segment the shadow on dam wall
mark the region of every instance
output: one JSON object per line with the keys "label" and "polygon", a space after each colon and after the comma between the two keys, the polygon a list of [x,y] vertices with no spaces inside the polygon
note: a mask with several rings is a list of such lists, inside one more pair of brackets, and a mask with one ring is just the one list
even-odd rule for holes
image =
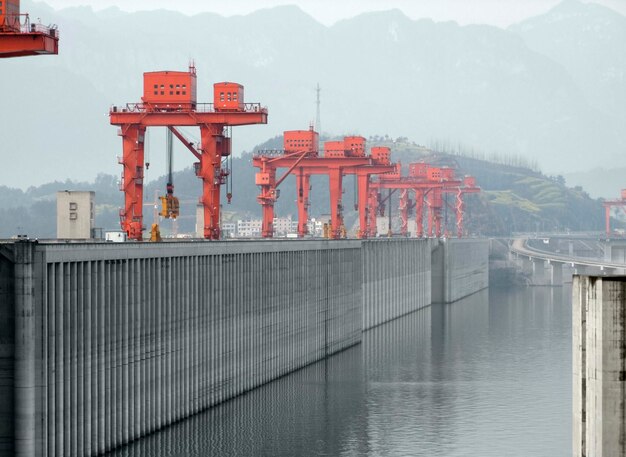
{"label": "shadow on dam wall", "polygon": [[[212,242],[136,244],[77,243],[69,244],[22,242],[2,244],[0,254],[0,395],[7,400],[0,405],[0,455],[95,455],[109,450],[241,394],[361,342],[362,331],[429,305],[441,286],[443,299],[473,293],[487,286],[487,240],[389,240]],[[432,267],[442,274],[436,279]],[[433,262],[431,252],[440,260]]]}

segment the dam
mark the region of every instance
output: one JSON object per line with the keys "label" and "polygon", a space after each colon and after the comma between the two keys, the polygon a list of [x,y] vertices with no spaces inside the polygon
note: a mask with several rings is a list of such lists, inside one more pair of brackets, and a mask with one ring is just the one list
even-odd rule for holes
{"label": "dam", "polygon": [[488,241],[475,239],[379,239],[375,240],[341,240],[126,243],[50,243],[25,240],[0,244],[0,395],[7,400],[0,405],[0,455],[43,456],[101,454],[360,343],[363,331],[436,303],[455,301],[488,287]]}

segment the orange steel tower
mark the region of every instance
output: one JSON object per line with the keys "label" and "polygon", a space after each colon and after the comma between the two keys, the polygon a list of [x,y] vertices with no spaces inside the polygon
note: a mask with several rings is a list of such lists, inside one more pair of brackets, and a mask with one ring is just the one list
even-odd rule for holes
{"label": "orange steel tower", "polygon": [[[121,107],[113,106],[110,112],[110,123],[120,127],[119,133],[123,141],[123,157],[119,160],[124,168],[121,188],[125,196],[125,207],[120,211],[121,225],[131,239],[142,240],[143,216],[144,135],[148,127],[163,126],[168,128],[198,160],[194,165],[196,174],[203,181],[203,193],[200,201],[204,208],[204,237],[208,239],[220,239],[220,185],[225,184],[230,171],[222,167],[222,159],[231,155],[230,127],[235,126],[267,123],[268,110],[257,103],[244,103],[243,86],[230,82],[214,83],[214,103],[196,103],[196,72],[193,64],[187,72],[160,71],[144,73],[144,93],[141,103],[131,103]],[[178,131],[179,126],[199,126],[201,141],[197,148]]]}
{"label": "orange steel tower", "polygon": [[20,13],[20,0],[5,0],[0,2],[0,58],[29,56],[51,54],[58,54],[58,46],[59,34],[56,26],[47,27],[40,24],[33,24],[30,22],[29,15]]}
{"label": "orange steel tower", "polygon": [[610,214],[611,208],[615,207],[619,207],[623,209],[626,207],[626,189],[621,189],[621,199],[617,200],[607,200],[602,203],[605,209],[605,225],[606,237],[609,238],[611,237]]}
{"label": "orange steel tower", "polygon": [[[365,137],[347,136],[343,140],[326,142],[324,146],[324,156],[320,158],[318,147],[318,134],[312,128],[307,131],[288,131],[284,133],[284,151],[263,151],[254,156],[252,164],[260,169],[255,178],[256,184],[261,187],[261,193],[257,198],[263,209],[262,237],[273,237],[274,203],[279,195],[278,187],[290,173],[296,174],[298,193],[298,234],[303,237],[307,232],[309,183],[311,175],[329,175],[331,220],[329,237],[334,239],[341,238],[344,232],[342,195],[343,191],[343,175],[355,175],[359,186],[359,201],[360,229],[359,236],[366,237],[368,216],[369,176],[393,171],[396,167],[389,163],[390,157],[389,148],[372,148],[371,156],[366,155]],[[277,168],[288,168],[282,178],[276,179]]]}

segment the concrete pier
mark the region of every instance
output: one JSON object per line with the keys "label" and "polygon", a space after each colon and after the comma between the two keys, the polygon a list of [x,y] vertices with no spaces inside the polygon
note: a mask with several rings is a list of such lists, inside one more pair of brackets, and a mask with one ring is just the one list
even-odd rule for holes
{"label": "concrete pier", "polygon": [[574,457],[609,457],[626,455],[626,277],[609,277],[575,276],[573,286],[573,453]]}
{"label": "concrete pier", "polygon": [[0,244],[0,398],[0,456],[98,455],[361,342],[362,331],[429,305],[433,289],[442,300],[453,301],[488,287],[488,241],[471,240],[429,240],[393,239],[365,241],[257,241],[146,243],[51,243],[21,242]]}
{"label": "concrete pier", "polygon": [[546,285],[546,272],[545,261],[540,259],[533,259],[532,264],[532,279],[534,285]]}
{"label": "concrete pier", "polygon": [[563,285],[563,263],[551,262],[549,266],[550,268],[550,285],[558,287]]}

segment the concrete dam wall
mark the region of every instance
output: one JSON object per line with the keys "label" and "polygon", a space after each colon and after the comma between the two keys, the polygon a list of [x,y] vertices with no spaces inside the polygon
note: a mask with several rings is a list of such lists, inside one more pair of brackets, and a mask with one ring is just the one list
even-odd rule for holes
{"label": "concrete dam wall", "polygon": [[449,239],[445,240],[433,240],[432,251],[432,279],[431,284],[432,290],[431,303],[451,303],[470,295],[489,286],[489,241],[477,239]]}
{"label": "concrete dam wall", "polygon": [[300,241],[201,242],[144,244],[39,244],[31,242],[0,244],[0,394],[6,401],[0,402],[0,455],[96,455],[228,399],[360,342],[362,331],[430,304],[431,284],[431,240]]}
{"label": "concrete dam wall", "polygon": [[431,255],[430,243],[426,240],[417,241],[413,239],[364,240],[362,250],[363,290],[363,331],[406,314],[417,310],[430,304]]}

